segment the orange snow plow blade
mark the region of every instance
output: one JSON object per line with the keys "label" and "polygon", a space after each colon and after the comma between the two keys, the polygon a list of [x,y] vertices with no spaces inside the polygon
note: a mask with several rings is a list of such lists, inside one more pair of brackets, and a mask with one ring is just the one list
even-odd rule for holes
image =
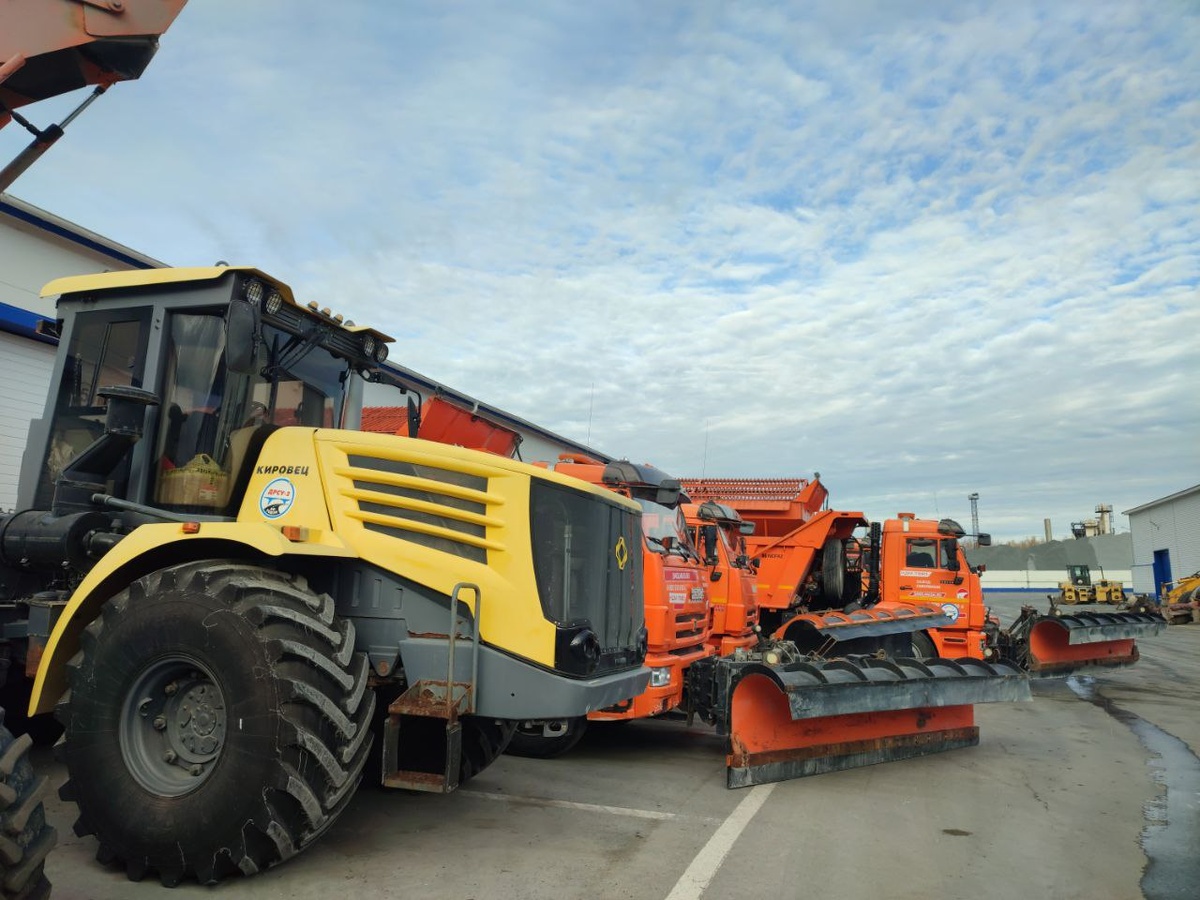
{"label": "orange snow plow blade", "polygon": [[1084,612],[1070,615],[1031,616],[1025,626],[1028,630],[1027,662],[1030,673],[1041,675],[1059,675],[1093,666],[1112,667],[1131,665],[1140,658],[1134,638],[1159,634],[1167,625],[1159,613],[1115,613]]}
{"label": "orange snow plow blade", "polygon": [[1031,700],[1028,678],[1016,668],[1004,663],[989,664],[976,660],[854,658],[770,664],[768,660],[740,660],[728,657],[705,662],[718,670],[706,682],[715,686],[715,695],[704,699],[707,715],[727,737],[727,786],[735,788],[915,757],[976,744],[979,738],[973,715],[973,703]]}

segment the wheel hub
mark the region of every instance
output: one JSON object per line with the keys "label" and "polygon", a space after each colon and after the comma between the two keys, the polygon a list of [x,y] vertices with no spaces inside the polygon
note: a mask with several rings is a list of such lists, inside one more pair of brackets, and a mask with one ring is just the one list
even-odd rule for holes
{"label": "wheel hub", "polygon": [[212,673],[196,660],[183,654],[157,660],[143,668],[127,693],[119,727],[119,738],[122,756],[128,771],[143,788],[163,797],[177,797],[195,790],[206,780],[219,759],[226,733],[226,713],[224,697]]}
{"label": "wheel hub", "polygon": [[212,760],[223,743],[225,724],[224,708],[218,692],[212,682],[201,682],[194,683],[184,694],[177,693],[167,704],[177,706],[176,713],[167,720],[174,722],[174,727],[167,728],[167,738],[180,756],[194,762],[204,763]]}

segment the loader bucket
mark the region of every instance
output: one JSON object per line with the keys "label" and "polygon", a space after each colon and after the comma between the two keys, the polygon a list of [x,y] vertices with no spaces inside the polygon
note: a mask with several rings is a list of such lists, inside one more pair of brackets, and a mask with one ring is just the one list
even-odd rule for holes
{"label": "loader bucket", "polygon": [[1132,665],[1139,657],[1134,638],[1158,635],[1167,625],[1159,613],[1116,613],[1082,612],[1076,614],[1039,617],[1029,631],[1027,658],[1030,672],[1039,675],[1059,675],[1092,666],[1114,667]]}
{"label": "loader bucket", "polygon": [[727,753],[727,785],[732,788],[777,781],[931,754],[978,743],[978,728],[974,725],[973,703],[1031,700],[1027,676],[1006,663],[990,664],[975,660],[854,658],[791,663],[779,666],[723,659],[726,713]]}

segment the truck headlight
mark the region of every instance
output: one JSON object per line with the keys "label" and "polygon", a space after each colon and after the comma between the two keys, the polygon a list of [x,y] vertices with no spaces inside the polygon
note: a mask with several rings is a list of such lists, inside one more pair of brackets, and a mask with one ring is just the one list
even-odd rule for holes
{"label": "truck headlight", "polygon": [[649,687],[665,687],[670,685],[671,681],[671,667],[654,667],[650,669],[651,675],[649,683]]}

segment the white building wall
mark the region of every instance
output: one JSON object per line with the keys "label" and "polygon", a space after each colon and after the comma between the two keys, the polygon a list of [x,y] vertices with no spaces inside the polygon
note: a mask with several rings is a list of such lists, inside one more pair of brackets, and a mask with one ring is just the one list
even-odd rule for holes
{"label": "white building wall", "polygon": [[[144,267],[162,264],[136,252],[6,195],[0,196],[0,271],[4,272],[0,286],[0,301],[53,319],[55,313],[53,299],[42,299],[39,294],[46,283],[60,277],[136,268],[134,259]],[[65,236],[63,232],[73,234],[74,238]]]}
{"label": "white building wall", "polygon": [[1200,484],[1194,488],[1135,509],[1128,512],[1133,541],[1134,566],[1133,573],[1134,590],[1138,593],[1155,594],[1153,563],[1155,551],[1168,550],[1173,579],[1200,571]]}
{"label": "white building wall", "polygon": [[[0,302],[52,320],[55,316],[54,298],[43,299],[39,294],[46,283],[60,277],[161,265],[157,261],[10,196],[0,195],[0,298]],[[0,330],[0,511],[15,507],[21,461],[31,420],[42,415],[49,386],[55,346]]]}
{"label": "white building wall", "polygon": [[[1067,574],[1061,571],[1029,569],[1021,570],[998,570],[988,569],[981,575],[981,587],[986,591],[1028,591],[1042,593],[1058,594],[1061,582],[1065,580]],[[1102,577],[1111,581],[1119,582],[1129,591],[1134,576],[1131,570],[1105,569],[1102,576],[1100,572],[1092,571],[1093,584]]]}

